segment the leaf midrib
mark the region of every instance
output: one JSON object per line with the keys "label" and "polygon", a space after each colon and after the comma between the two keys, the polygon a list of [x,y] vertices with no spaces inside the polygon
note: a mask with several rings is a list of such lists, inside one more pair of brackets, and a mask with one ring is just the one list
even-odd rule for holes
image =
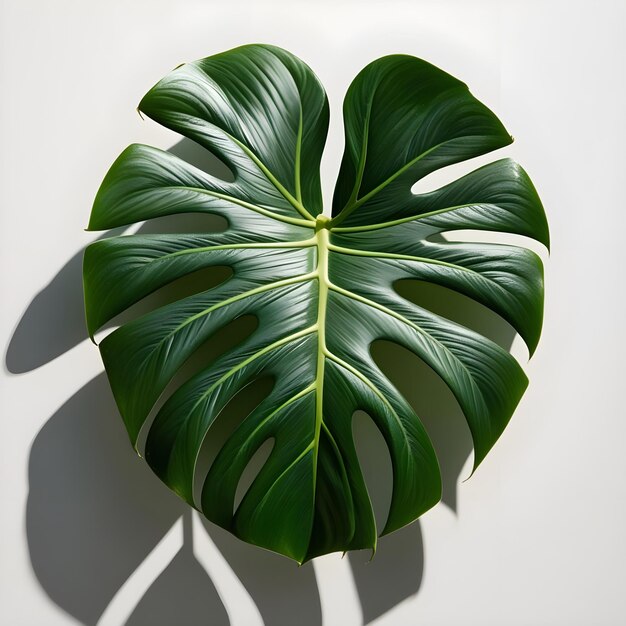
{"label": "leaf midrib", "polygon": [[316,233],[317,247],[317,278],[319,283],[317,321],[318,333],[317,364],[315,385],[316,389],[316,402],[314,440],[315,448],[313,472],[314,487],[313,492],[315,497],[316,490],[317,468],[320,432],[323,421],[323,396],[324,386],[325,354],[327,350],[326,343],[326,318],[328,301],[329,279],[328,273],[329,251],[329,230],[322,228]]}

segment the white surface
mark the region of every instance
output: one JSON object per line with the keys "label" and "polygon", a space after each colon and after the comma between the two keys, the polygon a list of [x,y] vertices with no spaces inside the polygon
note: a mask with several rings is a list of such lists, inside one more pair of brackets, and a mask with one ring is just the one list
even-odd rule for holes
{"label": "white surface", "polygon": [[[420,591],[391,608],[375,622],[381,625],[622,625],[626,608],[626,541],[624,369],[624,202],[626,81],[625,2],[590,2],[327,2],[90,2],[14,0],[0,4],[0,195],[1,339],[5,348],[32,299],[93,236],[83,232],[93,195],[112,160],[133,140],[169,148],[177,138],[134,113],[141,96],[159,77],[178,64],[252,41],[275,43],[293,51],[312,66],[328,90],[333,116],[323,175],[328,199],[343,143],[339,113],[344,91],[359,68],[380,55],[401,51],[423,57],[466,81],[474,93],[498,114],[517,141],[503,152],[519,160],[531,175],[547,209],[554,246],[546,270],[547,296],[543,339],[527,370],[532,384],[504,436],[476,475],[459,486],[457,516],[441,504],[420,521],[426,556]],[[101,370],[98,351],[86,340],[57,358],[19,376],[4,370],[1,389],[0,454],[3,502],[0,523],[0,623],[15,626],[60,626],[81,623],[46,595],[31,566],[25,527],[29,457],[33,440],[59,407]],[[347,562],[334,554],[317,565],[324,623],[359,624],[362,612]],[[243,587],[225,569],[229,564],[207,557],[217,547],[203,539],[194,543],[200,562],[212,561],[220,595],[230,614],[256,616]],[[102,618],[128,615],[139,598],[119,599]],[[134,588],[148,585],[159,573],[156,557],[154,568]],[[285,624],[300,624],[298,613],[283,616]],[[281,589],[266,601],[281,605]]]}

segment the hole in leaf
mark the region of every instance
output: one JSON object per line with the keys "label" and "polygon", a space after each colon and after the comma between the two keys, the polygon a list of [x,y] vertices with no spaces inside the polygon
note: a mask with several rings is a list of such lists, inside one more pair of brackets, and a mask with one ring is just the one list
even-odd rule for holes
{"label": "hole in leaf", "polygon": [[411,192],[417,195],[429,193],[437,190],[457,180],[479,168],[502,157],[498,150],[487,154],[476,157],[442,167],[428,174],[413,184],[411,188]]}
{"label": "hole in leaf", "polygon": [[180,158],[195,167],[210,175],[221,179],[227,182],[233,182],[235,179],[234,175],[230,168],[216,155],[191,139],[185,138],[180,141],[169,148],[168,152]]}
{"label": "hole in leaf", "polygon": [[[233,270],[226,266],[210,266],[190,273],[158,289],[131,306],[108,322],[103,329],[109,331],[144,315],[161,307],[213,288],[229,279],[233,274]],[[102,341],[101,330],[98,334],[98,341]]]}
{"label": "hole in leaf", "polygon": [[456,486],[464,466],[473,449],[470,431],[464,416],[456,399],[443,380],[424,361],[407,349],[390,341],[380,340],[373,343],[371,347],[372,356],[385,375],[412,407],[424,426],[438,456],[443,485],[443,500],[451,509],[456,510]]}
{"label": "hole in leaf", "polygon": [[194,478],[194,501],[200,502],[203,485],[212,464],[218,454],[239,424],[268,396],[272,389],[274,384],[272,377],[267,376],[254,380],[245,386],[235,394],[221,411],[211,426],[208,433],[203,442],[200,452]]}
{"label": "hole in leaf", "polygon": [[233,513],[234,515],[246,494],[261,470],[269,458],[275,442],[275,438],[270,438],[263,443],[253,455],[244,470],[239,481],[235,495]]}
{"label": "hole in leaf", "polygon": [[[440,235],[441,237],[440,242],[447,243],[471,243],[476,244],[481,243],[514,246],[524,248],[534,252],[544,261],[548,258],[548,252],[544,245],[528,236],[499,231],[495,231],[471,229],[460,229],[458,230],[441,231]],[[429,237],[428,239],[434,241]]]}
{"label": "hole in leaf", "polygon": [[390,455],[386,442],[382,434],[370,416],[363,411],[359,410],[354,413],[352,421],[352,430],[357,454],[372,506],[379,534],[385,525],[391,502],[393,482],[393,473]]}
{"label": "hole in leaf", "polygon": [[216,331],[204,342],[200,345],[181,367],[172,381],[178,386],[189,379],[212,363],[219,357],[239,344],[249,337],[258,328],[258,319],[252,314],[239,317],[229,322]]}
{"label": "hole in leaf", "polygon": [[427,282],[410,279],[396,281],[394,288],[400,296],[427,310],[475,331],[493,341],[506,350],[510,349],[516,334],[514,329],[500,316],[483,305],[462,294],[445,287]]}
{"label": "hole in leaf", "polygon": [[225,231],[228,226],[228,221],[222,216],[209,213],[203,213],[197,212],[163,216],[146,221],[134,233],[143,235],[156,234],[216,233]]}

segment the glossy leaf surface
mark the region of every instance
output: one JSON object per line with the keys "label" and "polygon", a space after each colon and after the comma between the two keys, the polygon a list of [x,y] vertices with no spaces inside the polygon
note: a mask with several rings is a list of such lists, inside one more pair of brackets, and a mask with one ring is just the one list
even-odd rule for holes
{"label": "glossy leaf surface", "polygon": [[[395,341],[420,357],[446,382],[462,408],[472,434],[477,467],[502,433],[528,383],[515,358],[490,340],[400,297],[393,286],[402,279],[426,281],[460,292],[497,312],[520,333],[532,353],[540,337],[543,300],[542,264],[535,254],[521,247],[487,244],[433,242],[433,234],[468,229],[515,233],[549,244],[545,214],[531,182],[519,165],[507,159],[487,165],[436,191],[416,196],[410,187],[433,170],[506,146],[512,139],[493,113],[473,97],[463,83],[420,59],[400,55],[385,57],[367,66],[352,83],[344,104],[346,147],[334,195],[332,219],[322,214],[319,165],[328,127],[328,105],[324,90],[309,68],[288,52],[271,46],[249,45],[178,67],[148,92],[138,108],[150,118],[204,146],[231,168],[233,180],[219,179],[166,152],[143,145],[130,145],[113,164],[97,194],[88,228],[102,230],[169,215],[194,213],[224,216],[229,226],[222,232],[119,236],[95,242],[86,249],[84,264],[85,302],[90,335],[150,293],[200,269],[227,266],[232,275],[216,286],[169,303],[120,326],[99,344],[113,392],[133,446],[146,431],[145,459],[166,484],[205,516],[244,540],[302,561],[330,552],[375,547],[377,534],[391,532],[415,520],[441,498],[441,482],[435,453],[418,416],[377,367],[369,348],[377,338]],[[385,438],[393,468],[393,493],[385,527],[377,530],[351,431],[356,410],[367,412]],[[272,379],[271,392],[229,435],[203,480],[201,494],[193,493],[202,447],[219,415],[237,393],[264,376]],[[152,420],[155,405],[184,363],[229,322],[251,314],[259,325],[246,339],[205,365],[168,396]],[[237,484],[253,456],[267,440],[273,441],[270,455],[237,507]]]}

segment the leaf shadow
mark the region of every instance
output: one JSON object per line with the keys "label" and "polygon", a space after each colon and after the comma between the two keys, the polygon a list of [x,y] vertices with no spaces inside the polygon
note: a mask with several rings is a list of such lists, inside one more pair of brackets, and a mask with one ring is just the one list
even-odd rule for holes
{"label": "leaf shadow", "polygon": [[[96,625],[118,591],[188,508],[159,481],[131,449],[104,374],[100,374],[77,391],[47,420],[32,444],[29,459],[29,492],[26,510],[26,533],[31,562],[36,578],[53,602],[86,626]],[[312,564],[299,568],[285,558],[247,545],[207,522],[204,526],[217,547],[256,604],[266,624],[276,625],[300,623],[306,626],[322,623],[320,598]],[[43,290],[36,294],[18,322],[5,355],[5,365],[12,374],[25,374],[61,356],[87,338],[83,315],[81,267],[82,251],[72,257]],[[460,408],[435,375],[411,353],[386,342],[378,342],[372,349],[378,364],[422,416],[439,454],[444,482],[444,502],[455,510],[457,478],[472,449]],[[171,623],[174,615],[183,626],[210,623],[229,623],[227,610],[211,578],[195,558],[187,535],[181,549],[135,606],[126,624],[133,626]],[[424,556],[420,526],[419,521],[380,541],[376,557],[371,562],[369,553],[353,553],[348,556],[366,625],[419,591],[424,573]],[[514,334],[501,320],[472,303],[417,283],[399,286],[400,295],[442,311],[446,316],[469,325],[509,348]],[[379,469],[388,462],[386,449],[372,432],[359,427],[354,434],[367,454],[361,456],[377,515],[382,515],[390,492],[390,473]],[[223,164],[189,140],[183,139],[169,151],[215,175],[227,177]],[[413,383],[420,376],[428,383],[418,386]],[[142,227],[142,232],[152,232],[153,224]],[[184,607],[184,623],[180,621],[180,607]]]}

